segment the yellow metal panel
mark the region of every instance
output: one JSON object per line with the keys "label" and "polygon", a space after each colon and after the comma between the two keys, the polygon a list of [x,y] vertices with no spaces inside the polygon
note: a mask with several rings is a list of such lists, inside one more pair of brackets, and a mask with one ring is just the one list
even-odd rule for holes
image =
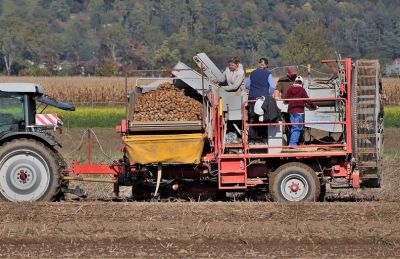
{"label": "yellow metal panel", "polygon": [[224,102],[223,104],[223,99],[221,99],[223,98],[219,99],[219,116],[223,116],[223,108]]}
{"label": "yellow metal panel", "polygon": [[254,68],[247,68],[245,72],[247,76],[248,75],[252,73],[250,72],[252,72],[256,69]]}
{"label": "yellow metal panel", "polygon": [[188,164],[201,162],[200,161],[204,146],[204,136],[200,132],[195,134],[186,134],[164,135],[151,135],[131,136],[127,136],[123,138],[125,144],[127,149],[127,153],[130,163],[148,164],[153,163],[184,163]]}

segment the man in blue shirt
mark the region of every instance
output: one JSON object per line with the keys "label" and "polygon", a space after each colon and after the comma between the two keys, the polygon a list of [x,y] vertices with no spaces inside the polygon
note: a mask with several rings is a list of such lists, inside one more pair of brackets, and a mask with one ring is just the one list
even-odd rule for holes
{"label": "man in blue shirt", "polygon": [[[268,58],[260,58],[258,68],[252,72],[246,82],[245,87],[249,89],[249,93],[248,100],[257,100],[258,98],[272,96],[274,92],[275,88],[275,83],[274,85],[272,74],[267,70],[268,66]],[[255,127],[249,127],[249,144],[253,145],[257,143],[258,144],[266,144],[268,137],[267,133],[268,131],[267,127],[262,127],[259,126]],[[258,119],[259,115],[255,114],[254,109],[254,102],[250,102],[248,106],[248,115],[250,123],[259,123]]]}
{"label": "man in blue shirt", "polygon": [[275,88],[275,83],[274,85],[272,74],[267,70],[268,66],[268,58],[262,58],[259,60],[259,64],[258,68],[251,73],[245,84],[245,87],[250,90],[249,93],[249,100],[255,100],[260,97],[264,96],[265,97],[273,95]]}

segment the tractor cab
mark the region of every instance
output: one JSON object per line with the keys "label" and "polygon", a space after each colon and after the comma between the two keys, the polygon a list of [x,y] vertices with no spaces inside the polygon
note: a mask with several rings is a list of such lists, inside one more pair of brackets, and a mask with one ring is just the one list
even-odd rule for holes
{"label": "tractor cab", "polygon": [[42,107],[42,111],[49,105],[64,110],[75,110],[74,106],[52,99],[45,95],[43,87],[37,84],[29,83],[0,83],[0,132],[35,131],[39,129],[43,129],[51,127],[55,128],[62,125],[62,118],[53,114],[38,114],[38,109]]}

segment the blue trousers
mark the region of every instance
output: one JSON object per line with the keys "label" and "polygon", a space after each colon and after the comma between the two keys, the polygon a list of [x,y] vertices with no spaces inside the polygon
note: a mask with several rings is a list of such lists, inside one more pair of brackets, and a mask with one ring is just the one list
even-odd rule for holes
{"label": "blue trousers", "polygon": [[[304,127],[303,125],[291,125],[291,134],[289,144],[289,146],[297,146],[298,141],[300,137],[302,131]],[[294,113],[290,113],[290,122],[293,123],[300,123],[304,122],[304,114]]]}

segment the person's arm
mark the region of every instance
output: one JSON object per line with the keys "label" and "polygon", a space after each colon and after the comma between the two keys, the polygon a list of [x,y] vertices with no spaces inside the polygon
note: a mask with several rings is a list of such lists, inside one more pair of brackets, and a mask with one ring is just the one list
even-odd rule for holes
{"label": "person's arm", "polygon": [[[221,83],[219,80],[215,79],[210,81],[213,83],[219,85]],[[226,81],[226,69],[225,69],[222,74],[224,79],[225,80],[221,82],[223,82]]]}
{"label": "person's arm", "polygon": [[234,83],[230,85],[228,81],[228,85],[223,87],[225,91],[237,91],[242,84],[244,79],[244,71],[238,71],[238,73]]}
{"label": "person's arm", "polygon": [[250,89],[251,81],[249,76],[247,80],[246,79],[245,87],[248,89]]}
{"label": "person's arm", "polygon": [[[316,110],[317,108],[317,107],[312,101],[308,100],[306,101],[305,101],[308,106],[313,110]],[[303,98],[309,98],[309,97],[305,89],[303,89]]]}
{"label": "person's arm", "polygon": [[277,89],[275,89],[273,96],[275,99],[280,99],[281,98],[280,93],[281,92]]}
{"label": "person's arm", "polygon": [[272,75],[271,73],[268,78],[269,88],[269,94],[272,96],[275,90],[275,86]]}

